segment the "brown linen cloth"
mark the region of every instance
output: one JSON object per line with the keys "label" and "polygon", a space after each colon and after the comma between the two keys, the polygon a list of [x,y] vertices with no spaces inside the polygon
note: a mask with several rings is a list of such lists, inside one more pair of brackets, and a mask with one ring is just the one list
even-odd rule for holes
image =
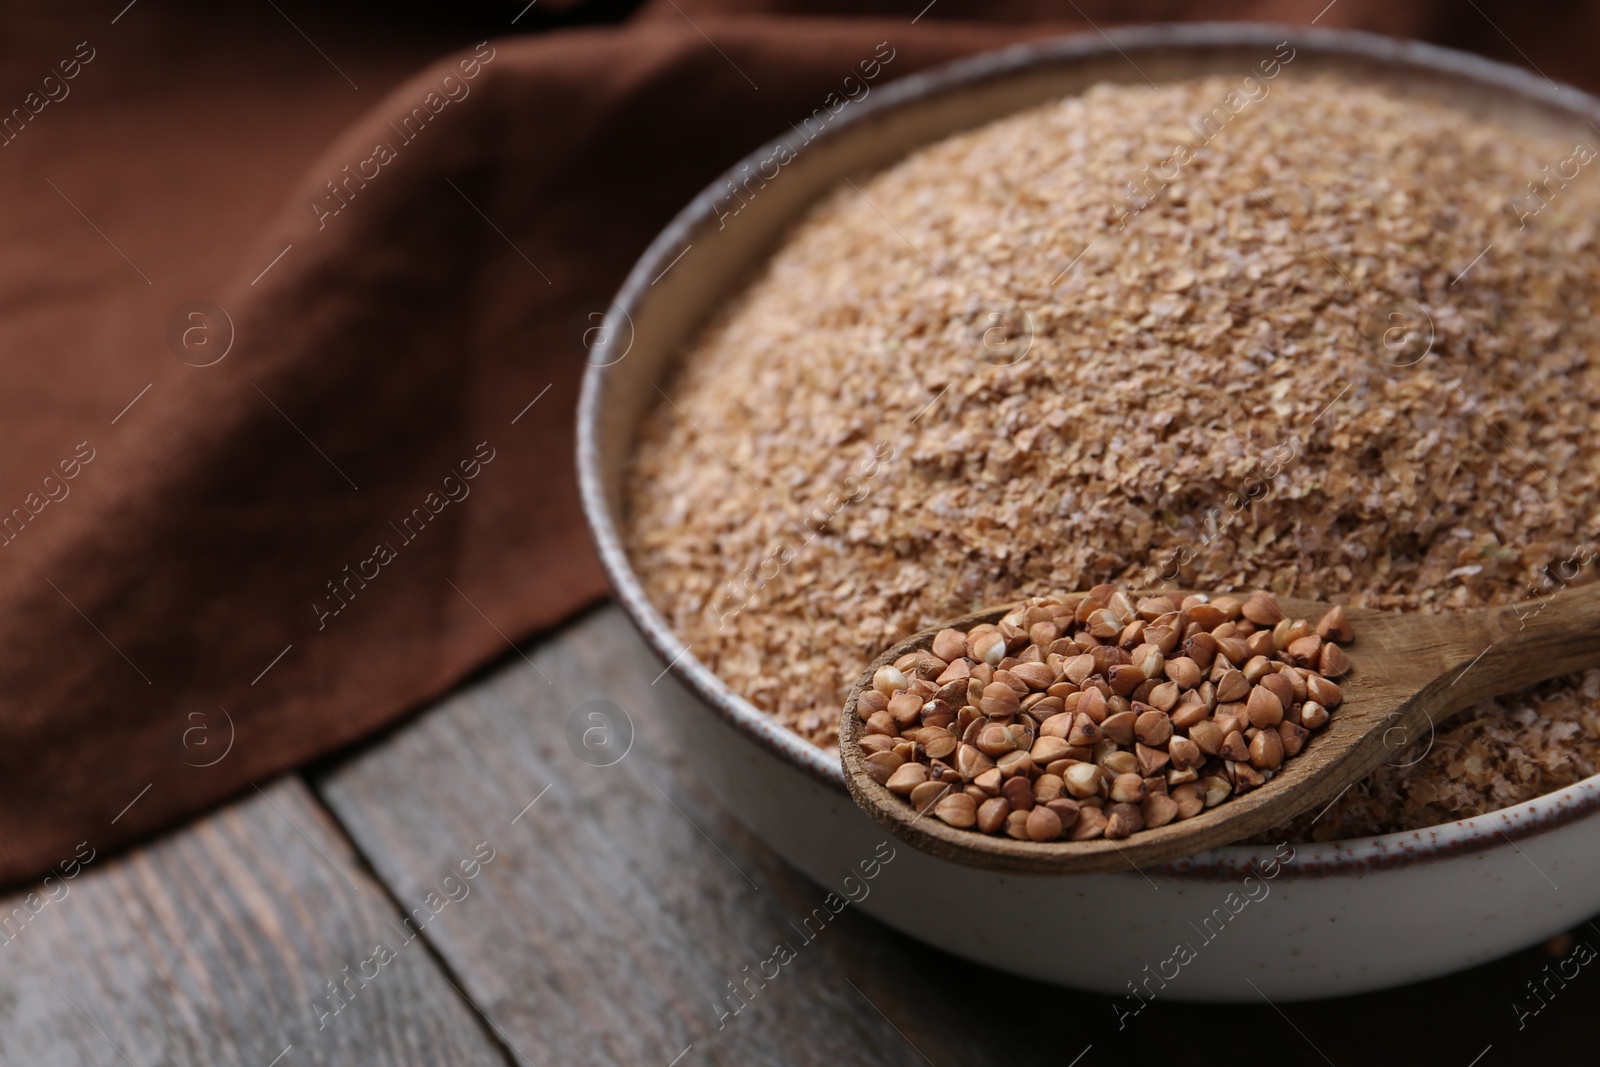
{"label": "brown linen cloth", "polygon": [[[0,427],[0,883],[31,876],[68,858],[81,840],[103,850],[158,829],[389,722],[604,592],[579,511],[570,443],[585,334],[639,252],[675,211],[736,158],[814,108],[881,41],[895,49],[885,80],[961,54],[1096,23],[1195,16],[1195,5],[936,2],[820,5],[694,0],[649,4],[620,27],[564,28],[516,38],[422,25],[411,9],[220,13],[198,4],[120,4],[0,15],[0,233]],[[1532,56],[1553,77],[1582,79],[1587,7],[1528,21],[1495,4],[1476,10],[1342,0],[1320,20]],[[1321,4],[1226,2],[1202,17],[1308,21]],[[512,34],[516,5],[484,8],[481,19]],[[561,5],[614,16],[617,4]]]}

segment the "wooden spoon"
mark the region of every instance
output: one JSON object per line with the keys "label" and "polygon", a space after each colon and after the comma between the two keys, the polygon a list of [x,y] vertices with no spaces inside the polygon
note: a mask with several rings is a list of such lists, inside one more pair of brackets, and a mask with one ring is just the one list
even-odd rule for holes
{"label": "wooden spoon", "polygon": [[[928,629],[886,651],[867,669],[849,695],[840,722],[841,761],[849,789],[857,803],[893,833],[924,851],[967,866],[1029,874],[1091,873],[1145,867],[1254,836],[1331,802],[1350,786],[1455,713],[1476,702],[1567,673],[1600,666],[1600,594],[1593,588],[1568,588],[1544,600],[1451,614],[1401,614],[1347,608],[1355,637],[1346,649],[1353,668],[1337,680],[1344,697],[1326,725],[1266,784],[1186,819],[1116,840],[1030,842],[947,826],[930,813],[922,814],[867,775],[860,739],[864,726],[856,714],[856,699],[870,686],[876,670],[915,650],[929,649],[942,626]],[[1285,616],[1318,621],[1331,605],[1304,600],[1279,598]],[[953,620],[946,626],[962,631],[1001,619],[1016,604]]]}

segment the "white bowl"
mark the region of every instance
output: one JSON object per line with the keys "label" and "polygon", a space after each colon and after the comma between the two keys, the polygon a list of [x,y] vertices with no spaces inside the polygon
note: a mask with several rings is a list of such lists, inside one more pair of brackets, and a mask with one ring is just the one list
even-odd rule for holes
{"label": "white bowl", "polygon": [[1218,72],[1242,77],[1286,40],[1296,51],[1290,77],[1314,70],[1342,72],[1523,126],[1581,131],[1600,118],[1600,101],[1474,56],[1362,34],[1234,24],[1142,28],[1031,43],[904,78],[847,107],[810,144],[790,135],[756,150],[728,178],[788,145],[796,156],[731,218],[720,179],[679,214],[638,262],[610,309],[584,382],[579,419],[578,461],[584,507],[620,604],[683,686],[664,694],[706,783],[735,816],[795,867],[889,925],[966,958],[1029,977],[1126,997],[1121,1010],[1135,1011],[1143,998],[1231,1001],[1308,998],[1363,991],[1450,972],[1537,943],[1600,910],[1600,776],[1512,808],[1422,831],[1294,847],[1291,862],[1274,862],[1273,848],[1231,846],[1146,872],[1070,877],[1017,877],[955,866],[893,841],[849,799],[836,753],[819,750],[754,708],[690,654],[647,598],[619,539],[623,477],[637,429],[673,359],[711,312],[749,279],[792,221],[844,177],[885,166],[920,146],[1032,105],[1081,92],[1097,82],[1165,81]]}

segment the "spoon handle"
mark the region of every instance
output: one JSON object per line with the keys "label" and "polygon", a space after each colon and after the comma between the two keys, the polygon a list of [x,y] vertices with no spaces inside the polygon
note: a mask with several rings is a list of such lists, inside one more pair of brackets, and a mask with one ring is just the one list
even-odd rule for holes
{"label": "spoon handle", "polygon": [[[1588,585],[1563,589],[1546,597],[1495,608],[1485,613],[1483,632],[1489,643],[1474,673],[1488,668],[1486,675],[1495,685],[1488,692],[1502,693],[1553,677],[1600,665],[1600,587]],[[1474,683],[1475,690],[1484,688]]]}
{"label": "spoon handle", "polygon": [[1435,711],[1452,712],[1490,696],[1505,694],[1550,678],[1600,665],[1600,585],[1566,588],[1547,597],[1460,614],[1423,616],[1407,613],[1371,613],[1360,618],[1362,646],[1381,651],[1386,673],[1392,672],[1399,687],[1432,679]]}

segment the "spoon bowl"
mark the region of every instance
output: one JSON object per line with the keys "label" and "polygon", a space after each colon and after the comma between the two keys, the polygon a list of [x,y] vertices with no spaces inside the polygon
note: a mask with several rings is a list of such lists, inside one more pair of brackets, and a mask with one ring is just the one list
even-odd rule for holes
{"label": "spoon bowl", "polygon": [[[1600,665],[1600,597],[1592,587],[1569,588],[1542,600],[1449,614],[1393,613],[1346,607],[1355,640],[1345,648],[1352,668],[1337,680],[1344,697],[1325,726],[1265,784],[1185,819],[1119,839],[1025,841],[955,828],[921,813],[868,774],[860,741],[865,729],[855,707],[878,669],[911,652],[930,649],[938,632],[998,622],[1015,604],[971,615],[921,632],[886,651],[868,667],[845,701],[839,729],[841,762],[849,790],[859,806],[897,836],[923,851],[966,866],[1023,874],[1093,873],[1143,868],[1251,837],[1327,804],[1425,732],[1470,705],[1550,678]],[[1333,605],[1303,599],[1277,598],[1285,617],[1319,620]]]}

